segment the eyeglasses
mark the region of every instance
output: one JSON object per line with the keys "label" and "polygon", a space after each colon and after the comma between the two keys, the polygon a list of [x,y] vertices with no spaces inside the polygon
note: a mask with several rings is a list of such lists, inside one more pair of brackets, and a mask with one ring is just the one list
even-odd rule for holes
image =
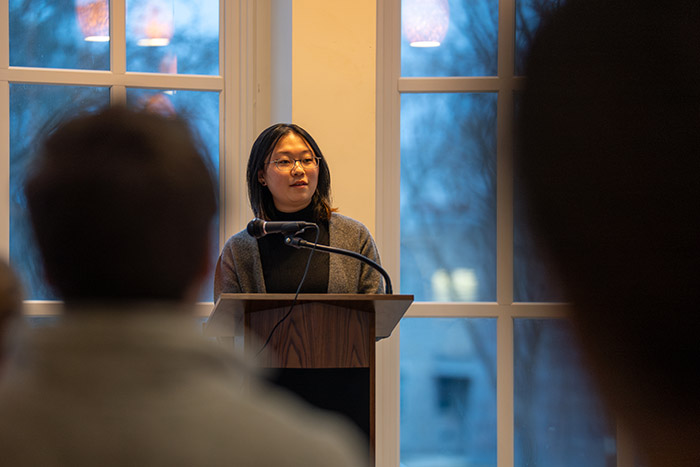
{"label": "eyeglasses", "polygon": [[285,173],[291,172],[297,163],[305,170],[309,170],[317,168],[319,164],[320,157],[314,156],[308,156],[299,160],[286,158],[282,158],[271,161],[266,164],[274,164],[278,171]]}

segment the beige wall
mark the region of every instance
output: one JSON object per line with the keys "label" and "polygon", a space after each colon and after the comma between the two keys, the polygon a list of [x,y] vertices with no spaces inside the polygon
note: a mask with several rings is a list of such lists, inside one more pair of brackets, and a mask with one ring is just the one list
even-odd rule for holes
{"label": "beige wall", "polygon": [[292,72],[291,76],[292,98],[292,121],[303,127],[316,139],[330,166],[334,204],[341,213],[362,221],[374,234],[375,220],[375,150],[376,0],[354,0],[350,2],[331,0],[292,0]]}

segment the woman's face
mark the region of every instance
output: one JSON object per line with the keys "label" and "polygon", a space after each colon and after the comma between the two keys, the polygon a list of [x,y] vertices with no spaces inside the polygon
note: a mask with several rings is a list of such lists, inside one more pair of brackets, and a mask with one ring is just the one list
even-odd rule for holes
{"label": "woman's face", "polygon": [[[293,132],[289,132],[279,140],[272,153],[266,161],[265,167],[258,174],[258,180],[270,190],[276,208],[282,212],[293,212],[301,210],[309,205],[318,183],[318,167],[304,168],[301,163],[293,162],[316,157],[314,153],[303,138]],[[293,161],[291,170],[279,169],[273,161],[284,160]]]}

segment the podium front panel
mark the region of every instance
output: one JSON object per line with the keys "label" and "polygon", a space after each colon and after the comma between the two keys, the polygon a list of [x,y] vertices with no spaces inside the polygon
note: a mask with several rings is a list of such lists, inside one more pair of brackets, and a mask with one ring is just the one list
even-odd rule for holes
{"label": "podium front panel", "polygon": [[[278,326],[264,351],[255,358],[257,364],[263,367],[282,368],[363,368],[374,367],[374,351],[375,317],[372,309],[350,308],[344,303],[316,303],[297,303],[289,316]],[[247,331],[255,334],[257,338],[253,339],[246,337],[245,350],[248,355],[256,355],[276,325],[290,309],[286,305],[270,308],[270,303],[260,304],[251,302],[246,305],[245,324]]]}

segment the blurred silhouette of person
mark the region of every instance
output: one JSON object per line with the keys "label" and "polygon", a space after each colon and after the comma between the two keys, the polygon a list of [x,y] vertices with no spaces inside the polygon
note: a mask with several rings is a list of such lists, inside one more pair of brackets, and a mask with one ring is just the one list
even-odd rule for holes
{"label": "blurred silhouette of person", "polygon": [[695,276],[700,258],[700,219],[697,211],[700,189],[700,5],[696,2],[642,0],[634,3],[605,0],[570,0],[544,21],[535,38],[526,65],[526,82],[518,118],[519,153],[517,166],[528,207],[528,217],[540,249],[553,272],[563,279],[568,298],[572,303],[572,318],[591,366],[609,405],[629,428],[651,466],[700,466],[700,321],[696,317],[700,291]]}
{"label": "blurred silhouette of person", "polygon": [[21,285],[19,280],[9,265],[4,261],[0,259],[0,378],[2,373],[7,359],[15,340],[15,332],[16,326],[21,318],[22,302],[22,298],[23,294]]}
{"label": "blurred silhouette of person", "polygon": [[208,273],[212,221],[217,208],[215,184],[200,146],[186,122],[176,117],[114,108],[67,121],[47,137],[25,185],[28,208],[48,280],[65,301],[65,312],[57,325],[36,329],[9,367],[0,387],[0,452],[6,465],[164,465],[359,465],[359,436],[348,427],[250,379],[245,366],[215,344],[202,338],[191,312],[201,284]]}

